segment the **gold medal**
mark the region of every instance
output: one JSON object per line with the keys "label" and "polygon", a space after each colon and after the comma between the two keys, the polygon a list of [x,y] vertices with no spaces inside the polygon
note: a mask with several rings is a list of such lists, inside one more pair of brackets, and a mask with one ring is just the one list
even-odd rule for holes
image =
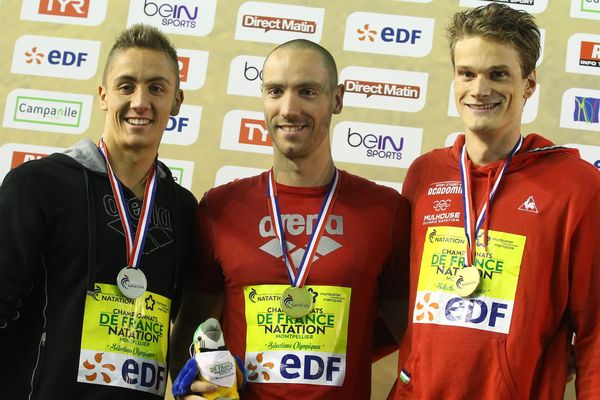
{"label": "gold medal", "polygon": [[311,293],[306,289],[302,287],[287,287],[283,292],[280,301],[282,310],[289,316],[295,318],[301,318],[307,315],[312,310],[313,304],[313,298]]}
{"label": "gold medal", "polygon": [[480,276],[479,272],[477,268],[473,266],[466,266],[457,272],[456,277],[454,284],[454,289],[456,293],[460,296],[464,298],[469,296],[473,294],[479,284],[480,280]]}

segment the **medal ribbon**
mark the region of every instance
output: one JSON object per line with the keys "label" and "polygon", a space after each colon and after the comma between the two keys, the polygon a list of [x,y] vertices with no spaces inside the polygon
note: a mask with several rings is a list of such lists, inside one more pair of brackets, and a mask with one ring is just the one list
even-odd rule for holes
{"label": "medal ribbon", "polygon": [[333,208],[338,193],[339,185],[339,174],[336,168],[333,177],[330,183],[317,218],[316,226],[311,235],[299,267],[297,271],[288,252],[278,199],[278,195],[275,181],[271,170],[269,174],[268,195],[269,199],[268,203],[271,221],[273,227],[276,235],[279,239],[283,254],[283,259],[286,266],[289,279],[293,287],[303,287],[313,263],[313,258],[317,248],[318,243],[323,233],[327,219]]}
{"label": "medal ribbon", "polygon": [[139,219],[136,232],[134,238],[132,235],[132,225],[128,215],[121,184],[115,175],[108,159],[108,150],[105,143],[101,137],[98,147],[105,161],[111,186],[123,228],[126,240],[127,266],[138,269],[145,242],[151,217],[151,212],[154,202],[157,184],[156,180],[156,162],[151,168],[144,194],[141,213]]}
{"label": "medal ribbon", "polygon": [[477,235],[486,216],[487,212],[487,203],[489,203],[490,208],[496,192],[504,173],[512,158],[519,150],[523,142],[522,136],[519,136],[519,140],[513,148],[506,160],[503,161],[500,166],[500,171],[489,194],[489,202],[483,201],[476,223],[474,224],[473,217],[474,211],[471,190],[471,179],[468,164],[468,158],[465,143],[462,148],[459,165],[461,180],[462,190],[462,198],[464,214],[464,228],[467,241],[466,263],[465,266],[470,266],[474,263],[476,252],[476,245]]}

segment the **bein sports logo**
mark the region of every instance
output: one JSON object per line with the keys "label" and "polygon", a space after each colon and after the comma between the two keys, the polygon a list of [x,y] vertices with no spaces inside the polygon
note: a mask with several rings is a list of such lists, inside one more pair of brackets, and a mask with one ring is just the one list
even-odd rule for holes
{"label": "bein sports logo", "polygon": [[127,24],[130,26],[137,23],[145,23],[158,27],[166,33],[181,34],[197,36],[204,36],[211,32],[214,24],[216,8],[216,0],[170,0],[131,0]]}
{"label": "bein sports logo", "polygon": [[347,17],[344,44],[344,50],[361,52],[414,57],[423,57],[431,52],[433,40],[434,20],[430,18],[425,18],[397,15],[356,12]]}

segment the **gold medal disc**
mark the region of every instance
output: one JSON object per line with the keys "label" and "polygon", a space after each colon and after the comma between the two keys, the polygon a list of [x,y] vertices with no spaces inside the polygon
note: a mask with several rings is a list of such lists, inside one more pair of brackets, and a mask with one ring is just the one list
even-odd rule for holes
{"label": "gold medal disc", "polygon": [[477,268],[473,266],[466,266],[457,272],[456,278],[454,284],[454,289],[456,293],[460,296],[464,298],[469,296],[474,293],[478,286],[480,281],[480,276],[479,272]]}
{"label": "gold medal disc", "polygon": [[289,316],[295,318],[301,318],[307,315],[312,310],[313,304],[313,298],[311,293],[307,289],[298,287],[288,287],[283,291],[280,302],[282,310]]}

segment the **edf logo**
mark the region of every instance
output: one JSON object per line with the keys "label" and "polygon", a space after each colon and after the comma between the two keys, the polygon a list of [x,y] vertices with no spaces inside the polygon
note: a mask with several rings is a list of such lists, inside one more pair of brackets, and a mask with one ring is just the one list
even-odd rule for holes
{"label": "edf logo", "polygon": [[498,323],[498,321],[506,317],[507,304],[494,302],[489,305],[483,301],[478,299],[465,299],[458,297],[449,300],[446,305],[445,310],[445,316],[447,320],[455,323],[459,323],[463,322],[467,324],[473,324],[477,325],[482,324],[494,328]]}
{"label": "edf logo", "polygon": [[181,133],[189,124],[189,118],[180,116],[176,117],[177,116],[171,116],[165,130],[167,132],[177,133]]}
{"label": "edf logo", "polygon": [[90,79],[95,75],[99,57],[100,41],[92,41],[41,36],[25,35],[16,40],[11,71],[18,74],[24,74],[46,76],[68,79]]}
{"label": "edf logo", "polygon": [[423,57],[431,52],[433,40],[434,19],[397,15],[356,12],[347,17],[346,28],[344,43],[344,50],[402,56]]}

